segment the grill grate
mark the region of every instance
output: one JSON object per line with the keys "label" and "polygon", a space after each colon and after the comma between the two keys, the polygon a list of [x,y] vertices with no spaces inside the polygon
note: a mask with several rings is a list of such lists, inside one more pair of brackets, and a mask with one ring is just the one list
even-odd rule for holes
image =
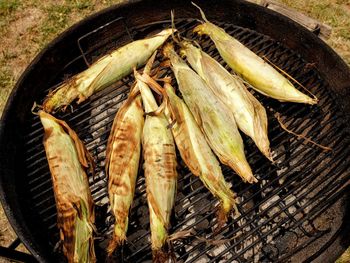
{"label": "grill grate", "polygon": [[[267,109],[269,120],[269,136],[276,163],[271,165],[258,151],[251,140],[243,135],[244,139],[247,159],[260,182],[254,186],[242,183],[232,170],[223,166],[223,172],[227,181],[231,183],[234,191],[238,193],[240,203],[238,207],[241,215],[234,215],[219,233],[214,232],[216,223],[216,201],[197,178],[192,175],[179,159],[179,169],[178,193],[170,233],[188,229],[195,229],[196,236],[173,242],[173,251],[179,262],[242,262],[297,261],[298,252],[311,257],[321,246],[312,249],[309,245],[318,240],[326,240],[333,231],[328,225],[334,218],[325,211],[335,202],[344,190],[350,176],[345,164],[349,162],[349,136],[342,121],[342,113],[338,108],[328,90],[327,85],[313,68],[296,53],[270,38],[254,31],[229,24],[217,23],[259,55],[264,56],[294,77],[321,100],[317,106],[281,103],[251,91]],[[107,183],[104,171],[105,148],[114,116],[120,106],[127,96],[133,81],[133,77],[127,77],[117,83],[94,95],[86,102],[74,108],[73,112],[58,114],[77,132],[97,161],[96,178],[89,178],[92,194],[96,204],[97,227],[101,237],[97,242],[97,254],[102,256],[112,229],[113,220],[107,210],[108,199],[107,192]],[[48,234],[52,249],[59,239],[56,224],[56,211],[50,175],[42,143],[43,130],[37,116],[28,116],[28,127],[24,152],[26,169],[25,183],[28,201],[34,205],[32,211]],[[131,210],[127,245],[119,252],[123,262],[142,262],[151,258],[149,225],[143,171],[140,171],[133,206]],[[125,43],[128,35],[124,35],[111,39],[104,39],[100,41],[103,45],[90,47],[85,54],[86,60],[90,62],[105,54],[112,49]],[[324,152],[319,148],[305,143],[281,129],[273,114],[279,113],[288,128],[313,140],[333,148],[333,152]],[[169,25],[169,21],[161,21],[140,27],[129,29],[128,34],[134,38],[139,38]],[[72,75],[86,66],[84,56],[79,56],[58,71],[57,83],[67,75]],[[196,24],[196,20],[177,20],[176,26],[186,38],[195,38],[190,31]],[[198,40],[204,50],[228,68],[222,61],[217,51],[208,38],[204,38]],[[39,99],[43,99],[48,90],[44,90]],[[308,246],[308,252],[302,252]]]}

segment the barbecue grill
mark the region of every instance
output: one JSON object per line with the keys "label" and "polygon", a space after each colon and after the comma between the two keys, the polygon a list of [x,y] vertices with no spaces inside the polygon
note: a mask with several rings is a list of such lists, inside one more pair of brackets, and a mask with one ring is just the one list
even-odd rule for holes
{"label": "barbecue grill", "polygon": [[[235,0],[199,1],[209,20],[219,25],[260,56],[266,58],[292,76],[320,99],[319,103],[314,106],[291,103],[281,103],[263,96],[251,90],[267,110],[269,121],[269,136],[275,161],[274,165],[265,159],[249,138],[243,135],[247,159],[259,183],[252,185],[244,184],[233,171],[223,166],[224,178],[232,184],[232,189],[239,195],[239,214],[234,215],[220,231],[215,231],[217,201],[196,177],[192,175],[179,158],[179,176],[177,197],[171,224],[170,234],[189,229],[194,230],[195,234],[172,242],[171,251],[179,262],[332,262],[349,246],[349,232],[350,124],[350,70],[337,54],[315,35],[283,16],[254,4]],[[36,260],[43,262],[65,261],[58,245],[59,237],[56,222],[56,211],[51,179],[42,141],[43,131],[39,118],[31,113],[33,102],[41,103],[48,92],[65,79],[87,68],[90,63],[119,46],[154,33],[170,25],[170,10],[175,9],[176,27],[183,36],[197,40],[203,49],[225,66],[212,42],[206,37],[198,38],[192,34],[193,27],[198,24],[199,12],[187,0],[167,1],[144,0],[132,1],[106,9],[80,22],[65,32],[44,49],[25,71],[13,90],[3,114],[0,132],[1,158],[0,197],[6,213],[15,231]],[[134,79],[129,76],[97,93],[80,105],[73,104],[73,108],[55,115],[66,121],[76,131],[96,160],[97,165],[95,178],[89,177],[90,188],[96,205],[96,224],[98,232],[96,240],[96,251],[99,262],[106,259],[105,248],[112,230],[113,220],[108,209],[107,183],[104,171],[105,148],[114,116],[127,95]],[[149,223],[143,172],[141,168],[137,183],[133,206],[131,210],[127,244],[115,253],[111,259],[116,262],[145,262],[151,260]],[[288,128],[332,149],[326,151],[281,129],[276,113]]]}

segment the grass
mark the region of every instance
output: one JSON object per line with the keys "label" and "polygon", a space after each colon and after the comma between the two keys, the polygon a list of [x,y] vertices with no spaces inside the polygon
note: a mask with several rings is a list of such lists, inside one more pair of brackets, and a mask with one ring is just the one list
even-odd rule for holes
{"label": "grass", "polygon": [[[0,33],[3,35],[4,32],[6,32],[6,26],[10,23],[12,14],[20,7],[20,1],[16,0],[0,0]],[[0,45],[0,49],[1,51],[1,47]],[[0,69],[1,71],[1,67]]]}
{"label": "grass", "polygon": [[[0,32],[1,36],[0,49],[0,116],[7,99],[15,83],[23,71],[29,63],[40,50],[60,33],[68,27],[92,13],[98,11],[115,3],[121,2],[123,0],[49,0],[45,1],[37,0],[0,0]],[[332,26],[333,32],[327,43],[339,53],[350,66],[350,5],[348,0],[279,0],[282,2],[308,15]],[[4,215],[0,213],[0,245],[8,245],[10,241],[1,239],[1,237],[12,236],[10,227],[5,221]],[[350,262],[350,251],[349,249],[337,263],[345,263]]]}
{"label": "grass", "polygon": [[92,13],[107,7],[115,3],[119,3],[122,0],[49,0],[44,2],[39,0],[27,0],[23,1],[17,0],[0,0],[0,32],[2,39],[0,46],[0,115],[10,92],[19,77],[26,67],[39,51],[60,33],[75,23]]}
{"label": "grass", "polygon": [[285,4],[294,8],[307,15],[331,26],[332,26],[332,33],[331,37],[327,41],[328,44],[337,51],[340,56],[350,65],[350,2],[347,0],[307,0],[303,1],[287,0],[280,0]]}
{"label": "grass", "polygon": [[14,11],[20,6],[20,1],[16,0],[4,0],[0,2],[0,17],[5,17],[9,15]]}
{"label": "grass", "polygon": [[93,11],[94,11],[92,1],[83,0],[85,1],[68,1],[64,3],[56,5],[50,5],[45,7],[43,11],[47,14],[47,19],[41,24],[41,30],[42,34],[40,40],[41,44],[46,44],[46,39],[52,39],[57,33],[62,31],[67,28],[72,24],[72,19],[74,22],[78,19],[74,18],[79,12],[79,15],[84,16],[88,14]]}

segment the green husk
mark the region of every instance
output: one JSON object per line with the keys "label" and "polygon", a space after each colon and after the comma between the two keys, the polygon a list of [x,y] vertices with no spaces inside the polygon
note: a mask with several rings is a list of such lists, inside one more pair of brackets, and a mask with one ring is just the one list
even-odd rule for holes
{"label": "green husk", "polygon": [[290,81],[281,74],[273,67],[233,37],[228,34],[221,28],[208,21],[205,16],[202,10],[200,10],[204,21],[203,23],[195,28],[194,32],[207,35],[212,39],[221,56],[231,68],[249,82],[255,90],[265,95],[276,99],[283,102],[291,102],[311,104],[316,104],[318,101],[316,97],[311,98],[296,89]]}
{"label": "green husk", "polygon": [[272,160],[267,133],[267,117],[265,109],[259,102],[246,88],[244,84],[239,77],[231,75],[223,66],[200,49],[195,47],[188,42],[182,42],[183,46],[182,51],[187,57],[188,61],[194,70],[202,77],[213,92],[227,107],[233,114],[238,127],[246,134],[251,137],[260,150],[268,159]]}
{"label": "green husk", "polygon": [[257,181],[253,175],[250,167],[245,157],[243,142],[238,130],[234,117],[223,103],[217,99],[217,98],[201,77],[194,72],[175,52],[172,45],[169,44],[164,47],[164,55],[169,58],[180,90],[185,101],[206,138],[207,142],[223,164],[230,166],[245,181],[252,183]]}
{"label": "green husk", "polygon": [[[175,200],[177,180],[175,144],[165,116],[162,112],[161,114],[152,116],[147,115],[144,126],[142,138],[143,153],[144,159],[144,172],[146,180],[147,197],[150,215],[151,241],[154,261],[159,262],[163,262],[167,257],[163,249],[168,239],[168,235],[167,230],[169,226],[170,216]],[[140,90],[143,103],[146,113],[156,111],[158,107],[151,91],[146,83],[142,81],[142,78],[139,73],[135,72],[135,76]]]}
{"label": "green husk", "polygon": [[101,58],[84,71],[74,76],[70,79],[66,81],[48,95],[43,104],[43,107],[46,112],[51,112],[68,105],[78,98],[78,104],[84,101],[94,93],[117,81],[131,73],[134,67],[138,68],[146,63],[149,58],[159,46],[161,46],[172,33],[172,29],[164,29],[163,31],[151,37],[145,39],[134,41],[124,46]]}
{"label": "green husk", "polygon": [[[215,156],[212,152],[205,138],[188,107],[175,93],[173,87],[167,83],[165,85],[165,91],[167,95],[171,109],[167,109],[166,112],[174,112],[175,118],[175,122],[171,129],[178,149],[183,160],[193,174],[199,177],[200,179],[212,194],[220,200],[221,206],[219,213],[219,225],[225,222],[229,213],[233,208],[237,213],[237,209],[235,199],[235,195],[231,190],[222,173],[220,165]],[[168,114],[169,123],[172,123],[169,113]]]}
{"label": "green husk", "polygon": [[94,262],[96,261],[94,249],[93,233],[94,227],[94,212],[93,203],[85,170],[90,164],[93,168],[92,158],[74,131],[63,121],[57,119],[43,111],[39,111],[39,116],[45,131],[44,140],[44,144],[47,158],[51,174],[57,210],[58,223],[58,227],[60,231],[60,238],[63,244],[63,250],[68,262],[77,263]]}

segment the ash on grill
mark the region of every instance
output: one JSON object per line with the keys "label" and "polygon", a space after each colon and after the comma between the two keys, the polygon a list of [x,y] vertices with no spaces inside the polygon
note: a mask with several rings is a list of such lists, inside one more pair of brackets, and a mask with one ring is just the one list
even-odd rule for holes
{"label": "ash on grill", "polygon": [[[234,215],[220,231],[216,231],[216,211],[217,201],[195,176],[179,161],[179,171],[178,192],[171,224],[170,234],[179,231],[193,229],[196,235],[173,241],[173,252],[179,262],[268,262],[272,261],[297,262],[301,254],[303,258],[314,255],[336,230],[330,228],[333,217],[331,212],[323,212],[335,202],[345,188],[349,175],[341,164],[349,161],[349,135],[343,127],[340,112],[327,90],[327,84],[323,81],[314,68],[306,68],[307,63],[297,54],[270,38],[254,31],[229,24],[217,23],[260,56],[264,56],[310,89],[320,100],[318,106],[309,106],[279,102],[262,96],[252,91],[267,110],[269,121],[269,136],[275,164],[273,165],[263,157],[250,139],[243,135],[247,159],[260,183],[253,185],[245,185],[233,171],[223,166],[223,174],[239,197],[239,208],[241,215]],[[108,239],[112,230],[113,220],[107,209],[108,204],[107,181],[104,170],[105,149],[114,116],[128,94],[133,78],[127,77],[93,96],[71,113],[61,114],[84,141],[97,162],[97,172],[95,178],[90,178],[91,191],[97,207],[97,226],[100,236],[97,240],[97,255],[103,258]],[[37,138],[40,131],[37,118],[32,118],[32,129],[28,134],[26,149],[28,160],[35,157],[42,166],[35,166],[29,160],[26,167],[28,184],[34,187],[29,190],[36,212],[44,218],[43,224],[48,230],[52,248],[59,239],[56,224],[56,214],[51,182],[43,148],[38,142],[41,138]],[[129,221],[128,242],[121,250],[116,252],[115,258],[122,262],[146,262],[151,259],[150,239],[148,211],[143,173],[141,168]],[[324,152],[315,146],[307,144],[283,130],[274,116],[278,111],[289,129],[306,136],[315,141],[333,148],[333,152]],[[107,53],[113,47],[121,45],[117,39],[96,47],[84,55],[88,62]],[[169,25],[169,20],[129,29],[131,36],[145,37],[144,35]],[[184,20],[178,19],[175,26],[186,38],[194,38],[191,32],[197,22],[193,20]],[[224,65],[217,51],[208,38],[204,37],[199,41],[204,50]],[[67,67],[66,71],[78,63],[80,69],[85,63],[81,57],[75,60]],[[32,158],[33,152],[38,152]]]}

